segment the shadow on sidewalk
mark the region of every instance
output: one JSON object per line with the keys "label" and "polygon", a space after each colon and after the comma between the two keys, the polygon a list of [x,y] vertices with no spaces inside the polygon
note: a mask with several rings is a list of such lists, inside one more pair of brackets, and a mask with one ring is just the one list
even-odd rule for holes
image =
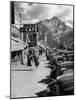
{"label": "shadow on sidewalk", "polygon": [[44,91],[41,91],[37,93],[34,93],[39,97],[45,97],[47,93],[47,90],[42,90]]}
{"label": "shadow on sidewalk", "polygon": [[42,91],[41,91],[37,93],[34,93],[39,97],[48,97],[57,96],[55,94],[48,92],[46,91],[48,90],[44,90]]}
{"label": "shadow on sidewalk", "polygon": [[49,84],[51,81],[51,79],[45,78],[47,79],[42,79],[42,80],[37,83],[40,83]]}
{"label": "shadow on sidewalk", "polygon": [[51,70],[55,68],[55,66],[53,65],[49,65],[44,67],[48,68],[52,69]]}
{"label": "shadow on sidewalk", "polygon": [[14,71],[33,71],[33,69],[14,69],[16,70],[11,70]]}
{"label": "shadow on sidewalk", "polygon": [[51,69],[51,66],[49,65],[44,67],[49,68]]}

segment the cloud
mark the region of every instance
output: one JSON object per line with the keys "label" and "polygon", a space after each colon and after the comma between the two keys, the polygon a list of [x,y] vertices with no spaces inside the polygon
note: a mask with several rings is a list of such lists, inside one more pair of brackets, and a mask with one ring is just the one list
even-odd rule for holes
{"label": "cloud", "polygon": [[31,2],[30,2],[29,1],[28,6],[31,6],[35,3]]}
{"label": "cloud", "polygon": [[25,8],[21,7],[21,4],[17,2],[14,2],[14,9],[19,13],[24,11],[24,9]]}
{"label": "cloud", "polygon": [[28,20],[25,20],[21,23],[28,24],[26,23],[31,24],[32,21],[32,24],[36,24],[35,23],[40,21],[37,19],[32,19]]}
{"label": "cloud", "polygon": [[67,20],[66,22],[66,26],[67,25],[71,27],[73,27],[73,20]]}
{"label": "cloud", "polygon": [[45,5],[39,4],[37,4],[34,6],[29,10],[28,9],[27,15],[31,16],[32,19],[37,18],[39,18],[39,16],[44,15],[45,15],[48,9]]}
{"label": "cloud", "polygon": [[72,25],[73,25],[73,21],[72,20],[68,20],[67,22]]}
{"label": "cloud", "polygon": [[21,13],[23,21],[24,22],[28,22],[26,23],[30,22],[34,22],[37,21],[35,22],[42,20],[52,18],[53,16],[57,16],[58,17],[62,20],[66,22],[67,22],[67,23],[72,25],[73,17],[73,6],[59,5],[55,5],[45,4],[31,3],[20,3],[16,2],[15,7],[16,5],[15,9],[20,13]]}
{"label": "cloud", "polygon": [[64,19],[68,17],[68,19],[71,18],[72,20],[73,15],[73,11],[72,7],[67,7],[63,6],[65,7],[60,11],[61,12],[57,14],[57,18],[58,17],[62,19],[63,18]]}
{"label": "cloud", "polygon": [[69,15],[70,11],[69,9],[66,9],[64,10],[56,15],[58,16],[57,17],[61,18],[65,18],[64,17]]}

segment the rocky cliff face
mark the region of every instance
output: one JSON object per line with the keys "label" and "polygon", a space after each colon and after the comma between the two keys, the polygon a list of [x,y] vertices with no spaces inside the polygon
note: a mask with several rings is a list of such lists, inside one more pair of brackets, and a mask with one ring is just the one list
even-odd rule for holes
{"label": "rocky cliff face", "polygon": [[40,23],[37,23],[39,27],[40,33],[39,39],[41,40],[45,40],[45,36],[47,36],[47,45],[51,47],[55,47],[60,48],[62,46],[64,46],[64,43],[69,49],[69,46],[72,50],[73,46],[73,34],[74,36],[73,29],[71,27],[67,26],[65,22],[62,21],[58,18],[54,16],[53,18],[44,20],[39,22]]}

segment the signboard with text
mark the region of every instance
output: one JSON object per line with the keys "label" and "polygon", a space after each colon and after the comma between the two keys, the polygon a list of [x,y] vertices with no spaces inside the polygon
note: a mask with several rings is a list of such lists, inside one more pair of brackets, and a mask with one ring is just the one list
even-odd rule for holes
{"label": "signboard with text", "polygon": [[23,32],[39,32],[39,29],[37,25],[33,24],[25,24],[24,26],[20,28],[20,31]]}

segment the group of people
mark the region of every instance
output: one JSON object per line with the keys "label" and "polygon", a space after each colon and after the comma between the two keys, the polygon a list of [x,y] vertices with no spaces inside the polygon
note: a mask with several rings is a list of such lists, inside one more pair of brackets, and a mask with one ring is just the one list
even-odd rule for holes
{"label": "group of people", "polygon": [[34,49],[29,48],[28,50],[27,57],[27,66],[30,66],[31,68],[33,62],[34,64],[35,62],[36,69],[39,65],[39,57],[38,53],[36,53]]}

